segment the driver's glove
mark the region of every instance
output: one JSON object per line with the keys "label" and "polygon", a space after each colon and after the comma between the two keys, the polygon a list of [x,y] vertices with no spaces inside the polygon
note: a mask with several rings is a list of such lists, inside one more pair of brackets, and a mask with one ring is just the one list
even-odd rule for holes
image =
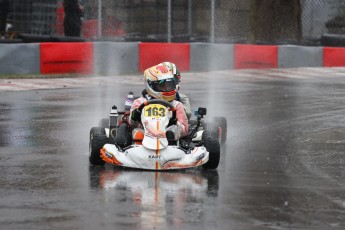
{"label": "driver's glove", "polygon": [[141,113],[137,108],[135,109],[131,112],[131,120],[139,122],[140,121]]}
{"label": "driver's glove", "polygon": [[176,125],[178,120],[177,120],[176,116],[175,118],[172,118],[169,120],[168,127],[172,125]]}

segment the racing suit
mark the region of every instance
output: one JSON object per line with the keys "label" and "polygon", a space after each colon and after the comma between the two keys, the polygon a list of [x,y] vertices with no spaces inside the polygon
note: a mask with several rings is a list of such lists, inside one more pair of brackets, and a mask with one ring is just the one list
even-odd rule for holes
{"label": "racing suit", "polygon": [[184,106],[185,111],[188,119],[190,119],[190,118],[192,114],[190,104],[189,98],[184,94],[177,92],[176,96],[176,100],[182,103]]}
{"label": "racing suit", "polygon": [[[188,135],[188,119],[186,114],[185,109],[182,103],[178,101],[175,100],[171,102],[174,107],[176,108],[176,112],[177,124],[169,127],[166,129],[173,131],[175,136],[175,140],[177,140],[182,137]],[[141,97],[134,100],[131,107],[131,111],[132,111],[137,108],[148,99]],[[134,121],[131,118],[130,120],[132,126],[137,126]]]}

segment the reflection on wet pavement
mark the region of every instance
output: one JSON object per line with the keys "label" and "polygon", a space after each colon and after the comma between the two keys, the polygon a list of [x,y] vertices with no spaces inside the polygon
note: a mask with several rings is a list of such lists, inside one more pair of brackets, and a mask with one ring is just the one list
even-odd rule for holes
{"label": "reflection on wet pavement", "polygon": [[121,208],[118,211],[115,216],[120,215],[123,221],[131,219],[144,229],[149,229],[153,226],[158,229],[164,229],[172,225],[174,226],[191,221],[205,224],[205,209],[210,208],[210,204],[215,203],[218,196],[219,184],[218,171],[212,171],[207,172],[191,170],[183,172],[159,172],[131,170],[121,170],[113,168],[101,168],[90,166],[90,188],[101,193],[105,202]]}

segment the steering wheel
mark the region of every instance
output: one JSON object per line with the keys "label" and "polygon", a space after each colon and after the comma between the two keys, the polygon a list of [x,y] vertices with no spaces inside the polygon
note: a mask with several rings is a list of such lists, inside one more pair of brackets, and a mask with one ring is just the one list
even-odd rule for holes
{"label": "steering wheel", "polygon": [[138,108],[139,111],[142,112],[142,109],[146,106],[150,104],[160,104],[165,106],[169,108],[169,112],[170,111],[172,112],[172,116],[171,119],[176,119],[176,108],[172,105],[173,104],[164,100],[158,99],[154,99],[152,100],[148,100],[142,103]]}

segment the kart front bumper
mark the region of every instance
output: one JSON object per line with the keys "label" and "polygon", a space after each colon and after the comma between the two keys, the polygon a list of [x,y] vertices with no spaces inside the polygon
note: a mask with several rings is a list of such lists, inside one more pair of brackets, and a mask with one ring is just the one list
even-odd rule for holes
{"label": "kart front bumper", "polygon": [[176,146],[167,146],[166,148],[159,150],[150,150],[141,145],[133,145],[123,151],[119,149],[113,144],[105,144],[101,150],[101,156],[102,160],[106,162],[114,165],[132,168],[136,168],[154,170],[163,170],[182,169],[196,167],[204,164],[208,161],[209,157],[209,152],[203,147],[196,147],[187,153],[183,150]]}

